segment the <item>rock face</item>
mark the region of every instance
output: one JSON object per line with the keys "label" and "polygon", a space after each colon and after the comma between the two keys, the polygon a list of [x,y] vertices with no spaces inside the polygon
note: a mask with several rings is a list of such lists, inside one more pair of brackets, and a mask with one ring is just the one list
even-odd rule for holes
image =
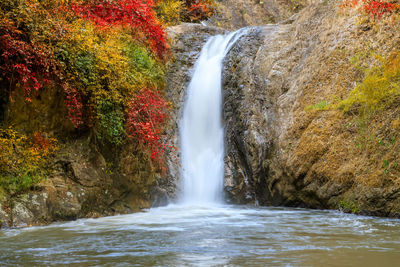
{"label": "rock face", "polygon": [[88,139],[81,139],[72,142],[59,150],[50,162],[48,177],[30,192],[6,199],[0,200],[0,225],[4,227],[15,226],[39,225],[61,220],[73,220],[79,218],[96,217],[134,212],[144,208],[149,208],[151,203],[157,198],[162,197],[162,192],[150,192],[151,188],[157,189],[157,177],[152,170],[152,166],[145,166],[134,146],[127,146],[123,149],[118,151],[100,151],[101,147],[96,146]]}
{"label": "rock face", "polygon": [[[393,152],[379,148],[372,155],[354,148],[360,135],[355,126],[359,117],[355,114],[345,114],[334,108],[324,111],[313,110],[307,111],[307,107],[325,100],[344,98],[362,76],[351,63],[350,59],[368,45],[378,53],[384,54],[399,48],[399,30],[382,31],[355,23],[355,14],[339,15],[335,3],[325,2],[309,6],[289,20],[279,24],[254,28],[235,45],[226,58],[223,75],[224,101],[224,116],[226,127],[226,167],[225,190],[229,201],[233,203],[252,203],[267,205],[301,206],[315,208],[352,209],[360,213],[387,216],[400,216],[400,193],[398,172],[383,172],[381,161]],[[375,135],[384,137],[385,126],[398,117],[398,106],[375,114],[368,127]],[[396,137],[399,131],[391,131]]]}
{"label": "rock face", "polygon": [[206,22],[209,24],[219,26],[231,30],[237,29],[249,26],[263,25],[271,23],[275,23],[287,19],[300,10],[312,2],[313,1],[301,0],[292,1],[290,0],[218,0],[216,7],[216,14]]}
{"label": "rock face", "polygon": [[[355,148],[365,136],[360,130],[358,113],[346,113],[334,108],[324,110],[308,109],[310,105],[335,101],[346,98],[350,90],[362,79],[363,73],[352,63],[354,56],[365,54],[365,47],[372,49],[375,53],[384,55],[399,49],[400,31],[396,28],[381,30],[370,25],[357,23],[357,13],[339,14],[338,3],[322,2],[310,5],[297,14],[277,24],[254,27],[234,45],[224,62],[223,79],[224,101],[223,109],[226,128],[225,189],[227,202],[233,203],[339,209],[364,214],[399,217],[400,211],[400,175],[397,169],[382,168],[382,159],[393,157],[398,160],[398,154],[394,155],[400,143],[393,140],[391,149],[376,148],[371,150],[371,141],[365,141],[368,150],[362,151]],[[173,137],[170,142],[179,148],[179,137],[178,124],[181,114],[185,91],[191,75],[191,70],[203,44],[210,35],[222,33],[222,29],[186,24],[169,29],[176,58],[171,65],[168,80],[167,97],[174,103],[173,116],[168,132]],[[386,140],[388,135],[399,136],[393,122],[399,121],[400,108],[393,106],[370,117],[366,131],[371,131],[377,140]],[[168,190],[171,199],[179,195],[179,160],[174,160],[170,156],[167,181],[175,181],[178,187],[170,186]],[[238,27],[232,24],[228,28]]]}

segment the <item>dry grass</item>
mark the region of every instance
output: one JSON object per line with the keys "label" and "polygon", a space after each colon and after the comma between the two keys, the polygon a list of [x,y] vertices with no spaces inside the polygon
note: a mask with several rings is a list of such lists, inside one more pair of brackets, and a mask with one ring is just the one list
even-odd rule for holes
{"label": "dry grass", "polygon": [[[392,100],[376,109],[371,109],[367,112],[360,112],[360,106],[354,100],[345,113],[335,108],[336,104],[349,96],[349,92],[363,81],[366,72],[351,60],[356,54],[366,54],[362,59],[369,67],[371,63],[380,61],[373,54],[390,55],[400,50],[400,24],[387,24],[394,18],[387,18],[388,21],[374,22],[366,22],[357,26],[356,30],[351,33],[351,37],[343,41],[346,45],[339,49],[315,51],[315,57],[321,58],[312,61],[325,63],[315,67],[307,84],[302,89],[303,93],[299,101],[300,104],[295,113],[294,125],[288,137],[294,145],[290,159],[298,175],[305,175],[305,181],[311,181],[315,179],[326,179],[334,182],[363,185],[369,187],[388,187],[400,185],[400,107],[398,98]],[[345,26],[340,24],[335,26],[338,31]],[[374,53],[367,53],[366,49],[372,49]]]}

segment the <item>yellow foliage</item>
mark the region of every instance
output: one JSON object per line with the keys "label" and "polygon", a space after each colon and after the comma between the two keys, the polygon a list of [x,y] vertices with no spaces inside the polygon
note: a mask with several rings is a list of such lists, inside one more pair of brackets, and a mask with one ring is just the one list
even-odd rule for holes
{"label": "yellow foliage", "polygon": [[348,98],[340,102],[337,106],[345,111],[349,111],[351,107],[359,105],[361,113],[378,110],[378,109],[382,108],[393,101],[393,97],[400,94],[400,53],[395,51],[392,55],[385,59],[377,57],[377,59],[381,62],[380,66],[370,68],[365,71],[366,75],[362,82],[355,87],[349,94]]}
{"label": "yellow foliage", "polygon": [[179,24],[181,20],[181,15],[183,11],[184,7],[183,2],[179,0],[163,0],[165,1],[161,1],[157,4],[156,9],[158,16],[162,22],[164,24],[168,26],[173,25]]}
{"label": "yellow foliage", "polygon": [[71,68],[69,72],[73,74],[71,78],[83,88],[86,90],[85,94],[95,96],[95,98],[105,98],[112,99],[114,103],[121,103],[129,99],[136,92],[144,87],[159,88],[164,88],[163,70],[160,63],[143,47],[138,44],[132,39],[130,30],[120,26],[116,26],[110,29],[100,29],[91,22],[86,20],[76,20],[70,26],[69,41],[64,44],[66,56],[65,61],[70,61],[73,66],[65,66]]}
{"label": "yellow foliage", "polygon": [[10,193],[16,193],[26,189],[38,182],[42,179],[41,173],[41,169],[46,162],[46,156],[52,153],[56,148],[56,140],[47,138],[43,133],[36,132],[31,139],[24,135],[19,133],[11,128],[0,129],[0,186]]}

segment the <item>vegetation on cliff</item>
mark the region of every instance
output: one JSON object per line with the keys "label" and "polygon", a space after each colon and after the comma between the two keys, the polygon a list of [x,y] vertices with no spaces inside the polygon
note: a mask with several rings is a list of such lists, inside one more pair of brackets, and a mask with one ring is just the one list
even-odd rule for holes
{"label": "vegetation on cliff", "polygon": [[46,159],[56,148],[56,140],[53,138],[48,138],[44,133],[36,132],[29,139],[26,135],[20,134],[11,128],[6,129],[0,129],[0,197],[2,194],[13,195],[30,188],[33,185],[44,179]]}
{"label": "vegetation on cliff", "polygon": [[[314,103],[306,107],[306,118],[301,123],[309,123],[302,135],[302,141],[296,149],[296,153],[306,159],[308,165],[307,182],[320,180],[327,184],[340,184],[340,190],[347,191],[338,197],[337,207],[342,208],[344,202],[353,203],[358,209],[346,209],[352,212],[389,216],[399,216],[398,194],[400,181],[399,155],[400,143],[399,111],[398,100],[400,95],[399,32],[400,10],[398,1],[345,1],[345,4],[340,6],[341,20],[350,24],[339,24],[348,35],[344,42],[346,44],[326,53],[323,57],[324,66],[314,73],[307,87],[307,96],[302,98],[305,104]],[[306,145],[304,141],[312,142],[312,146]]]}
{"label": "vegetation on cliff", "polygon": [[[185,21],[198,21],[211,15],[214,9],[214,3],[210,0],[159,0],[155,1],[149,0],[10,0],[0,2],[0,97],[0,121],[1,125],[0,140],[0,187],[9,194],[23,191],[42,180],[45,160],[53,151],[53,146],[57,141],[57,133],[71,133],[78,134],[88,132],[100,143],[118,146],[130,140],[136,144],[149,155],[144,160],[151,159],[156,167],[162,167],[163,152],[166,145],[163,140],[163,127],[170,105],[163,97],[165,82],[164,74],[170,55],[165,26]],[[68,119],[57,125],[48,126],[46,121],[32,123],[25,120],[15,120],[19,113],[35,112],[46,117],[56,117]],[[38,142],[42,145],[47,142],[46,147],[38,146]],[[37,139],[42,136],[40,143]],[[14,110],[15,105],[19,111]]]}

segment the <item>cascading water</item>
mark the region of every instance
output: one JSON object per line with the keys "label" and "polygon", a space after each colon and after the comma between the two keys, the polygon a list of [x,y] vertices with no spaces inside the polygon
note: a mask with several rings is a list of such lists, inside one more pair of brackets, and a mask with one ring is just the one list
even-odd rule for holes
{"label": "cascading water", "polygon": [[181,122],[180,128],[182,159],[183,193],[183,203],[211,203],[221,201],[224,170],[224,130],[221,121],[221,103],[222,105],[221,87],[222,61],[233,45],[247,30],[242,28],[241,30],[225,35],[219,35],[210,38],[203,48],[199,58],[196,63],[193,75],[187,90],[187,96],[184,108],[183,118]]}

